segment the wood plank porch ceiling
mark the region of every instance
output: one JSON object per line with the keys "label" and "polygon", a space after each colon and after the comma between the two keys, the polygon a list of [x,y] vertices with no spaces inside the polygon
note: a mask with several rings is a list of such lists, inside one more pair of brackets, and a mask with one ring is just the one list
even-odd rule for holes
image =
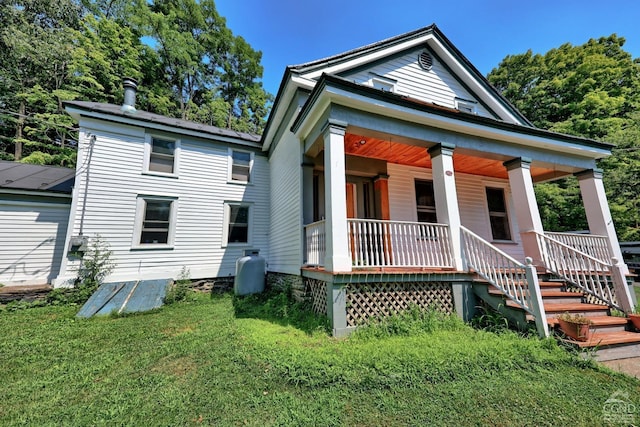
{"label": "wood plank porch ceiling", "polygon": [[[431,159],[425,147],[358,135],[348,132],[345,136],[345,154],[355,156],[384,160],[391,163],[426,168],[432,168]],[[454,152],[453,159],[454,167],[456,172],[504,179],[508,178],[507,169],[503,166],[503,162],[510,159],[499,160],[473,156]],[[531,172],[533,178],[547,176],[554,173],[552,169],[537,167],[532,165]]]}

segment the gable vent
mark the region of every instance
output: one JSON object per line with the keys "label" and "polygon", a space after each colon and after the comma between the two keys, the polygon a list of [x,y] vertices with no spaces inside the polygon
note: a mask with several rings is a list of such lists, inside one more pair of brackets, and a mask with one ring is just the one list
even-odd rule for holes
{"label": "gable vent", "polygon": [[421,52],[418,58],[419,65],[425,70],[429,71],[432,67],[433,63],[433,61],[432,57],[429,52],[425,51]]}

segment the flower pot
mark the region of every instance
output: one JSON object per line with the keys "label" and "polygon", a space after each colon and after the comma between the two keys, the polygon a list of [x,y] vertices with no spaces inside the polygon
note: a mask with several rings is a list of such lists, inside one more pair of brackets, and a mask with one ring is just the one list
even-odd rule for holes
{"label": "flower pot", "polygon": [[561,330],[568,336],[578,341],[588,341],[590,337],[591,331],[591,325],[586,323],[579,323],[571,322],[560,319],[558,319]]}
{"label": "flower pot", "polygon": [[629,314],[628,316],[630,321],[631,321],[636,330],[640,331],[640,314]]}

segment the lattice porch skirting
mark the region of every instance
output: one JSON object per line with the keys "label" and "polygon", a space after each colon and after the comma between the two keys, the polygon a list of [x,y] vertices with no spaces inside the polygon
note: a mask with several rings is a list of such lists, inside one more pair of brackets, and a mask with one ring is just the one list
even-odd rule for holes
{"label": "lattice porch skirting", "polygon": [[312,304],[312,308],[315,313],[319,315],[328,316],[327,301],[327,283],[321,280],[309,278],[304,278],[307,294],[311,299]]}
{"label": "lattice porch skirting", "polygon": [[362,324],[371,317],[387,316],[407,309],[414,305],[422,309],[434,309],[451,314],[455,310],[452,284],[445,282],[386,282],[384,283],[349,284],[346,289],[347,326],[356,326]]}

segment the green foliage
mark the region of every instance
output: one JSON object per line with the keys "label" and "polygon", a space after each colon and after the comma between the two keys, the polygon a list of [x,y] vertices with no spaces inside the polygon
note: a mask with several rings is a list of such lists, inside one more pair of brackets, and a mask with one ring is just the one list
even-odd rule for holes
{"label": "green foliage", "polygon": [[235,296],[233,302],[236,316],[242,318],[254,318],[272,322],[283,325],[288,325],[293,326],[309,334],[320,333],[326,333],[329,329],[328,320],[313,313],[308,302],[300,302],[294,301],[290,288],[283,291],[275,289],[271,289],[266,292],[241,296]]}
{"label": "green foliage", "polygon": [[[625,39],[614,35],[591,40],[580,46],[565,44],[544,54],[527,53],[507,56],[488,76],[489,81],[537,126],[559,132],[604,140],[618,145],[612,156],[601,162],[611,211],[620,240],[640,240],[640,210],[637,205],[640,191],[640,116],[637,112],[640,102],[640,62],[623,49]],[[536,185],[536,193],[545,229],[553,231],[584,230],[587,226],[576,180],[571,179],[558,182]]]}
{"label": "green foliage", "polygon": [[360,339],[375,339],[396,336],[413,336],[427,333],[431,333],[437,330],[448,331],[460,330],[464,324],[457,316],[443,313],[433,308],[432,309],[424,310],[417,306],[413,305],[406,311],[395,313],[389,316],[380,318],[373,318],[369,322],[358,329],[354,335]]}
{"label": "green foliage", "polygon": [[553,341],[492,334],[465,327],[459,330],[372,339],[351,338],[336,340],[323,333],[308,334],[292,325],[285,325],[256,316],[237,317],[234,306],[236,299],[229,295],[209,297],[199,293],[191,304],[176,304],[148,314],[111,318],[77,319],[75,307],[48,307],[12,313],[0,313],[0,346],[3,352],[3,380],[0,386],[0,425],[185,425],[194,424],[231,426],[320,425],[324,426],[367,425],[405,426],[410,425],[602,425],[602,405],[616,391],[627,393],[632,404],[640,406],[640,381],[612,372],[562,351]]}
{"label": "green foliage", "polygon": [[190,270],[185,266],[183,266],[180,273],[178,277],[168,290],[164,298],[164,304],[173,304],[182,301],[186,300],[191,290],[191,285]]}
{"label": "green foliage", "polygon": [[477,306],[478,312],[471,320],[471,325],[475,328],[484,330],[488,332],[497,333],[506,333],[511,332],[507,318],[497,311],[487,306]]}
{"label": "green foliage", "polygon": [[140,83],[138,108],[172,117],[179,117],[241,131],[259,133],[263,128],[272,97],[262,87],[261,53],[252,49],[244,39],[233,35],[216,9],[213,0],[167,0],[148,2],[141,0],[20,0],[0,6],[0,119],[0,159],[74,167],[77,126],[63,108],[63,100],[81,100],[121,104],[123,95],[122,77],[135,77]]}
{"label": "green foliage", "polygon": [[82,260],[78,269],[78,274],[75,282],[72,288],[57,288],[50,292],[47,298],[47,302],[52,305],[69,304],[83,304],[97,289],[102,283],[105,278],[112,272],[115,265],[112,259],[112,252],[107,243],[101,236],[97,235],[90,239],[87,250],[83,255]]}

